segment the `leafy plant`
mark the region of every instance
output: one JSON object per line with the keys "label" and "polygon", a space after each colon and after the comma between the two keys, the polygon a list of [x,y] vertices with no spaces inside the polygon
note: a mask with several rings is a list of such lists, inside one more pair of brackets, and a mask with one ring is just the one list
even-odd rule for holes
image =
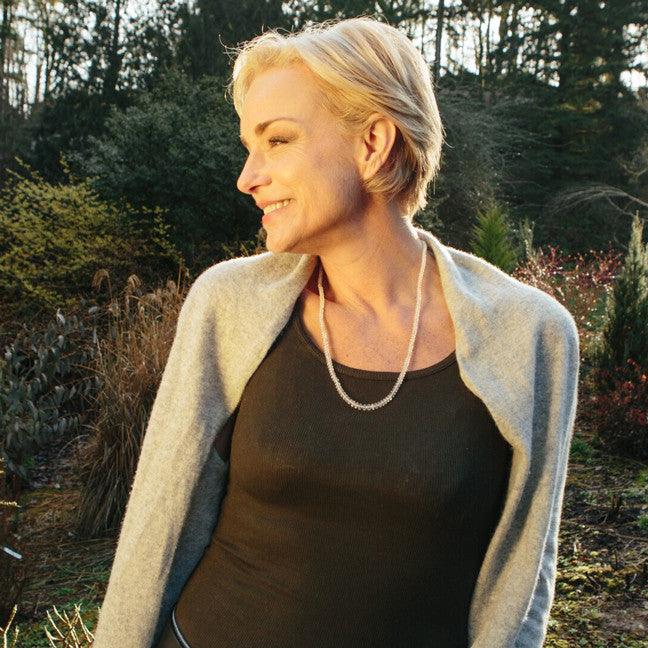
{"label": "leafy plant", "polygon": [[574,318],[578,328],[581,345],[581,369],[583,374],[587,374],[592,364],[591,357],[599,341],[601,329],[605,320],[605,311],[608,298],[622,261],[619,253],[612,250],[598,251],[591,250],[588,255],[578,254],[565,254],[552,245],[532,252],[527,258],[525,263],[517,267],[513,274],[516,279],[545,291],[564,305]]}
{"label": "leafy plant", "polygon": [[124,110],[114,107],[106,123],[106,132],[98,137],[90,137],[90,145],[83,154],[76,154],[71,158],[104,198],[120,197],[135,207],[162,208],[170,239],[192,269],[212,263],[219,243],[247,236],[252,227],[259,225],[259,217],[250,200],[236,188],[236,179],[245,161],[243,148],[238,138],[237,117],[232,106],[225,100],[222,78],[209,76],[194,80],[177,68],[168,68],[150,91],[138,96],[134,105]]}
{"label": "leafy plant", "polygon": [[[636,362],[630,358],[624,367],[611,370],[597,369],[592,375],[591,381],[593,384],[586,408],[582,408],[582,415],[598,434],[599,438],[614,451],[642,460],[648,459],[648,373]],[[606,384],[605,389],[596,389],[601,384]]]}
{"label": "leafy plant", "polygon": [[518,260],[518,255],[510,238],[512,233],[502,209],[498,204],[492,202],[485,211],[478,211],[477,221],[472,230],[471,251],[506,272],[511,273],[516,267]]}
{"label": "leafy plant", "polygon": [[69,183],[55,185],[44,180],[39,174],[21,162],[25,176],[9,170],[10,178],[0,192],[0,294],[7,309],[15,319],[24,319],[43,309],[71,308],[76,304],[81,287],[88,286],[96,270],[103,267],[124,278],[137,269],[140,274],[148,272],[152,277],[159,274],[159,265],[175,268],[182,259],[168,240],[168,232],[162,221],[160,210],[135,209],[126,204],[118,205],[101,199],[87,180],[79,180],[70,174]]}
{"label": "leafy plant", "polygon": [[595,454],[595,451],[589,443],[577,435],[574,435],[571,446],[570,453],[570,458],[572,459],[581,460],[586,462],[592,459]]}
{"label": "leafy plant", "polygon": [[[85,400],[98,388],[98,382],[88,366],[94,355],[92,340],[96,338],[96,326],[88,326],[76,315],[66,318],[59,308],[54,319],[44,331],[33,331],[24,324],[23,329],[11,343],[5,347],[4,361],[0,367],[0,457],[6,462],[8,470],[28,482],[30,459],[36,451],[56,437],[80,428],[81,418],[78,413],[84,410]],[[90,315],[93,325],[95,310],[91,309]]]}
{"label": "leafy plant", "polygon": [[[615,367],[624,367],[629,359],[648,369],[648,244],[644,247],[642,240],[643,223],[636,213],[633,221],[630,242],[623,268],[615,284],[612,299],[609,305],[601,343],[595,350],[595,365],[601,369],[599,377],[610,376]],[[600,388],[615,388],[609,381]]]}

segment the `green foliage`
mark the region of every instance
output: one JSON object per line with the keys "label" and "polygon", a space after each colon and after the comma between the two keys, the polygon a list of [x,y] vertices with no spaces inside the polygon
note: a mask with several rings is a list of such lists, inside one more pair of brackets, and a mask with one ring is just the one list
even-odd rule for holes
{"label": "green foliage", "polygon": [[601,440],[613,451],[643,459],[648,459],[648,245],[644,246],[642,239],[643,223],[636,214],[633,220],[629,246],[622,269],[614,283],[611,300],[607,304],[601,339],[593,345],[591,356],[592,369],[590,378],[592,387],[589,407],[584,412]]}
{"label": "green foliage", "polygon": [[238,136],[238,120],[232,106],[226,102],[223,82],[219,78],[205,77],[195,82],[178,70],[170,69],[152,91],[141,96],[136,105],[123,112],[116,109],[107,121],[105,136],[93,139],[86,155],[74,157],[83,172],[92,176],[91,183],[106,198],[118,196],[139,207],[160,207],[166,210],[165,221],[169,224],[171,240],[183,254],[189,268],[212,264],[220,243],[237,238],[246,238],[259,227],[258,216],[250,199],[237,190],[236,181],[244,162],[244,151]]}
{"label": "green foliage", "polygon": [[86,180],[71,178],[68,184],[50,184],[33,170],[30,177],[10,171],[11,179],[0,191],[0,294],[5,305],[17,319],[26,317],[38,310],[71,307],[84,287],[90,288],[92,278],[98,269],[105,268],[118,277],[126,277],[134,272],[156,274],[161,266],[173,267],[182,260],[168,240],[168,235],[159,210],[136,210],[128,205],[119,206],[102,200]]}
{"label": "green foliage", "polygon": [[638,486],[643,487],[643,486],[648,487],[648,468],[644,468],[638,472],[635,478],[635,482]]}
{"label": "green foliage", "polygon": [[633,219],[630,242],[623,268],[614,286],[612,299],[608,306],[601,345],[595,351],[594,364],[604,370],[612,370],[616,367],[624,367],[630,358],[644,368],[648,367],[648,245],[642,244],[643,223],[637,214]]}
{"label": "green foliage", "polygon": [[[191,74],[192,78],[197,79],[204,75],[221,75],[228,72],[229,61],[223,52],[222,43],[240,43],[256,36],[262,32],[272,28],[281,28],[288,31],[295,26],[298,11],[287,11],[284,0],[240,1],[228,11],[223,5],[212,0],[195,0],[183,20],[183,32],[178,47],[177,58]],[[310,15],[314,13],[312,9],[305,12]]]}
{"label": "green foliage", "polygon": [[479,256],[508,273],[514,270],[518,261],[518,255],[510,238],[512,233],[506,217],[501,207],[495,203],[491,203],[486,210],[478,212],[476,225],[473,226],[472,231],[471,249],[472,253]]}
{"label": "green foliage", "polygon": [[577,435],[574,435],[570,450],[570,459],[579,461],[588,462],[595,456],[595,449],[586,441]]}
{"label": "green foliage", "polygon": [[100,385],[99,379],[89,371],[88,366],[94,357],[95,349],[91,341],[96,338],[96,327],[88,328],[76,315],[66,319],[59,310],[44,332],[30,331],[26,325],[13,342],[5,347],[4,361],[0,367],[0,458],[5,461],[9,472],[16,474],[28,482],[32,455],[55,437],[80,429],[80,418],[78,414]]}
{"label": "green foliage", "polygon": [[[73,154],[83,150],[88,144],[88,138],[93,135],[100,135],[104,130],[104,124],[112,106],[99,93],[88,88],[67,86],[56,96],[43,103],[38,112],[30,116],[29,125],[29,145],[22,146],[19,150],[20,156],[36,169],[50,182],[65,182],[66,178],[65,167],[60,164],[61,153],[69,160]],[[119,98],[120,105],[127,101],[126,98]],[[72,4],[66,3],[68,7]]]}

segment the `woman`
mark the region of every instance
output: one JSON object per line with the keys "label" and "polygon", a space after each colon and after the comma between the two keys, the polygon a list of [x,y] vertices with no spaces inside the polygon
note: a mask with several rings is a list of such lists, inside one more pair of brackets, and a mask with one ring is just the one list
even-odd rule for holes
{"label": "woman", "polygon": [[366,17],[317,26],[286,38],[271,31],[245,45],[234,66],[234,99],[248,156],[237,185],[262,208],[268,253],[216,263],[194,282],[181,311],[175,337],[149,421],[95,637],[97,647],[329,646],[538,647],[544,641],[555,581],[558,530],[576,403],[579,355],[576,325],[567,310],[545,293],[517,281],[481,259],[442,244],[435,236],[411,224],[415,212],[426,205],[427,186],[438,170],[443,133],[427,65],[408,39],[394,28]]}

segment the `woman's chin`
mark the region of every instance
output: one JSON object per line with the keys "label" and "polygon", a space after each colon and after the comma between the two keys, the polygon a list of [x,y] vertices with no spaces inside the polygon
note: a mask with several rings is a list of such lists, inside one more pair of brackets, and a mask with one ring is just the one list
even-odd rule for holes
{"label": "woman's chin", "polygon": [[276,236],[274,232],[271,231],[270,227],[270,231],[266,229],[265,246],[267,250],[273,252],[278,253],[290,251],[287,246],[285,241],[280,236]]}

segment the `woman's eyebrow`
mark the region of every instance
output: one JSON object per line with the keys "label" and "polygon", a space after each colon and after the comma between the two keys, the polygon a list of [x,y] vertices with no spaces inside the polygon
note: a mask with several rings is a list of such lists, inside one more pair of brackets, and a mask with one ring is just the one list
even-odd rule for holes
{"label": "woman's eyebrow", "polygon": [[[257,136],[260,136],[269,125],[273,122],[283,120],[297,122],[301,122],[298,119],[290,117],[277,117],[260,123],[255,127],[254,131]],[[247,147],[247,142],[244,137],[240,134],[240,139],[243,144]]]}

